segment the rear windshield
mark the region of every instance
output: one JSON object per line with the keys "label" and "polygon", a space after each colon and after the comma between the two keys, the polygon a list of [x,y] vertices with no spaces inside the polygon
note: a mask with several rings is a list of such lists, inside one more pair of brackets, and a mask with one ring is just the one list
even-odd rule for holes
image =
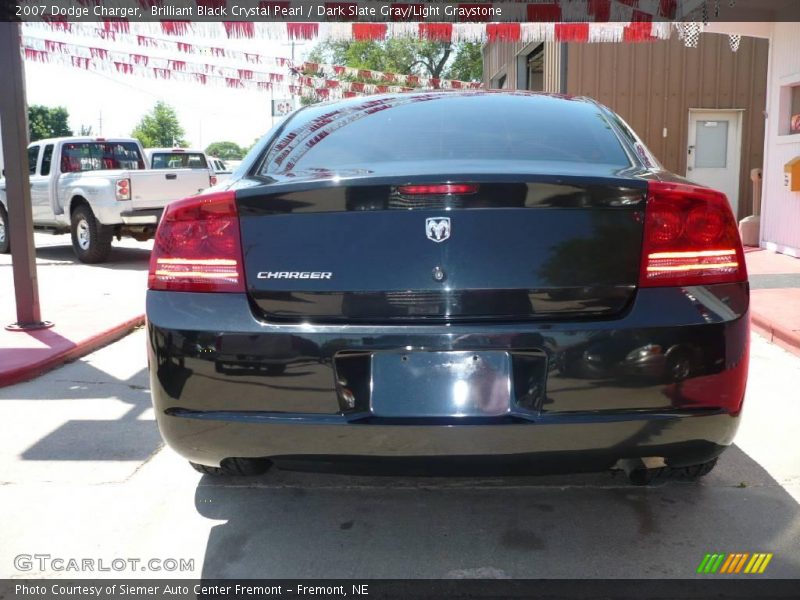
{"label": "rear windshield", "polygon": [[65,173],[74,172],[123,169],[130,170],[140,170],[146,168],[137,144],[132,142],[79,142],[63,144],[61,158],[61,172]]}
{"label": "rear windshield", "polygon": [[151,166],[154,169],[183,169],[187,168],[194,169],[208,169],[207,162],[204,154],[200,153],[177,153],[157,153],[152,155]]}
{"label": "rear windshield", "polygon": [[347,167],[360,167],[400,161],[478,160],[483,161],[561,161],[628,167],[631,163],[610,123],[600,108],[590,102],[524,94],[487,94],[429,93],[375,98],[307,108],[296,115],[269,150],[262,168],[264,174],[316,170],[334,171]]}

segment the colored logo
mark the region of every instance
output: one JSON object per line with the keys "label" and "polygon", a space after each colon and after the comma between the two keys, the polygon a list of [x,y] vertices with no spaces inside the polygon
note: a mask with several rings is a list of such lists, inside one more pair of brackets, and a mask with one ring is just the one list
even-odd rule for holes
{"label": "colored logo", "polygon": [[704,557],[697,569],[697,574],[759,574],[764,573],[773,556],[773,553],[707,553]]}

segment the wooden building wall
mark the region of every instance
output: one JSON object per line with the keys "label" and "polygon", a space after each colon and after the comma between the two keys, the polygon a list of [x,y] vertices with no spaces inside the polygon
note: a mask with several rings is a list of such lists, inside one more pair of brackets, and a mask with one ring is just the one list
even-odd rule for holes
{"label": "wooden building wall", "polygon": [[739,50],[735,53],[729,48],[728,35],[702,34],[697,48],[687,48],[676,35],[671,40],[629,44],[602,43],[594,44],[568,44],[567,89],[568,94],[590,96],[613,109],[624,118],[668,169],[686,176],[687,158],[689,109],[744,109],[743,119],[739,201],[739,218],[752,214],[752,187],[750,171],[763,165],[763,157],[769,44],[766,39],[742,38]]}
{"label": "wooden building wall", "polygon": [[[636,131],[667,168],[681,175],[686,175],[688,141],[689,108],[744,109],[739,194],[739,218],[750,215],[752,207],[752,186],[749,170],[762,166],[763,158],[769,40],[743,37],[738,52],[731,52],[727,35],[702,34],[697,48],[687,48],[676,35],[670,40],[639,43],[571,43],[566,45],[566,56],[545,56],[545,91],[559,91],[553,87],[563,88],[558,76],[561,60],[566,60],[566,94],[591,96],[618,112]],[[526,83],[517,81],[517,60],[525,44],[490,44],[484,51],[484,81],[488,87],[497,73],[506,72],[506,89],[524,89]],[[558,46],[551,42],[545,50],[554,54]]]}

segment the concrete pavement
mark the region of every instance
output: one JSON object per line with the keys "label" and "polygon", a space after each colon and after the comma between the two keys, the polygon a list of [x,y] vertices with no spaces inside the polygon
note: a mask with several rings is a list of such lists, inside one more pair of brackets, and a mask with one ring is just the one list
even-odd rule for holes
{"label": "concrete pavement", "polygon": [[149,254],[152,242],[141,243],[127,238],[114,243],[109,262],[97,265],[85,265],[79,262],[71,249],[69,236],[55,236],[38,233],[35,238],[42,319],[55,322],[54,328],[29,332],[8,332],[3,327],[16,321],[13,280],[10,254],[0,255],[0,322],[0,387],[28,379],[67,361],[72,360],[121,337],[143,323],[144,302]]}
{"label": "concrete pavement", "polygon": [[751,322],[754,329],[771,341],[800,356],[800,259],[764,250],[747,248],[746,259],[751,286]]}
{"label": "concrete pavement", "polygon": [[77,576],[68,572],[15,570],[14,557],[22,553],[110,560],[115,558],[182,559],[192,567],[184,572],[83,572],[84,577],[331,577],[692,577],[705,552],[771,552],[775,555],[764,577],[800,578],[800,408],[794,391],[800,376],[800,359],[757,337],[753,338],[751,374],[745,414],[736,445],[724,454],[716,470],[699,484],[671,480],[652,488],[632,488],[623,477],[608,474],[535,477],[425,478],[290,472],[274,470],[259,478],[218,480],[198,474],[160,442],[150,405],[144,353],[145,335],[140,330],[114,344],[29,382],[0,389],[0,422],[8,424],[0,450],[0,502],[6,514],[0,548],[0,577]]}

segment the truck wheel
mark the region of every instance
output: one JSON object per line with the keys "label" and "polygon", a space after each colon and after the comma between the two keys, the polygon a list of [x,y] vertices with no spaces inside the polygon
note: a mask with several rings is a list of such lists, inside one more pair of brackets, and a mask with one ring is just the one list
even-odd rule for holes
{"label": "truck wheel", "polygon": [[104,262],[110,253],[113,231],[111,227],[100,224],[96,219],[88,206],[80,205],[73,211],[71,221],[71,232],[72,244],[75,254],[82,263],[97,263]]}
{"label": "truck wheel", "polygon": [[0,205],[0,254],[8,253],[10,248],[9,236],[8,217],[6,212],[2,205]]}

